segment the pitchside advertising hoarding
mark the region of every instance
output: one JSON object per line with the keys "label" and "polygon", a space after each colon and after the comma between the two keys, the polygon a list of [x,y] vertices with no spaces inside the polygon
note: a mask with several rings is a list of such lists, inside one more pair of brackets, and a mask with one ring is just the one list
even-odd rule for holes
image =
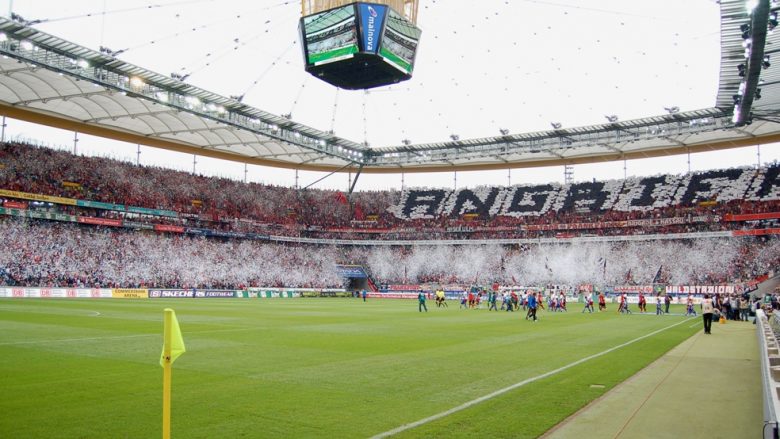
{"label": "pitchside advertising hoarding", "polygon": [[112,298],[112,289],[104,289],[96,288],[92,289],[76,288],[39,288],[17,287],[0,287],[0,297],[11,298]]}
{"label": "pitchside advertising hoarding", "polygon": [[135,299],[144,299],[149,297],[147,289],[126,288],[128,289],[112,289],[112,298]]}
{"label": "pitchside advertising hoarding", "polygon": [[[151,289],[137,288],[115,289],[91,288],[40,288],[18,287],[0,287],[0,298],[113,298],[117,299],[176,298],[258,298],[262,299],[277,298],[321,297],[351,297],[353,293],[340,289],[323,289],[319,290],[305,289],[263,288],[251,288],[243,290],[195,289]],[[743,294],[744,288],[740,285],[621,285],[603,287],[603,292],[608,294],[608,301],[620,294],[626,294],[630,303],[636,303],[639,294],[643,293],[651,304],[656,291],[672,296],[673,303],[685,303],[688,294],[693,295],[696,304],[704,294],[719,295]],[[429,295],[437,288],[428,288],[422,285],[391,285],[392,289],[368,293],[368,297],[379,298],[408,299],[416,298],[421,289]],[[500,287],[501,291],[521,291],[530,290],[558,293],[566,291],[569,297],[574,298],[580,295],[577,290],[561,290],[530,286]],[[447,299],[459,298],[463,290],[447,284],[444,288]],[[602,291],[598,286],[593,291]]]}
{"label": "pitchside advertising hoarding", "polygon": [[665,287],[665,292],[668,294],[691,294],[695,295],[712,294],[728,295],[735,294],[742,294],[744,289],[738,285],[670,285]]}
{"label": "pitchside advertising hoarding", "polygon": [[194,298],[194,290],[190,289],[149,289],[149,298]]}
{"label": "pitchside advertising hoarding", "polygon": [[250,288],[246,290],[249,294],[249,297],[266,298],[291,298],[302,297],[304,292],[310,291],[312,290],[298,289],[278,289]]}
{"label": "pitchside advertising hoarding", "polygon": [[200,289],[149,289],[149,298],[232,298],[236,297],[237,290],[222,290]]}

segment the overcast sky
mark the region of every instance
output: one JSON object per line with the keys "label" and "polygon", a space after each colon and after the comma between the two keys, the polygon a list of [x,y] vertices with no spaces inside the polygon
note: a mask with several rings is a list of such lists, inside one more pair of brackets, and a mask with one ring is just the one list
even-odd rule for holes
{"label": "overcast sky", "polygon": [[[34,27],[96,50],[101,46],[124,51],[118,58],[166,75],[173,72],[190,75],[187,82],[222,95],[245,95],[244,102],[274,114],[292,114],[293,120],[359,142],[367,141],[372,146],[398,145],[403,138],[419,143],[447,140],[452,133],[464,138],[495,136],[503,128],[515,133],[549,129],[552,121],[567,127],[604,123],[606,115],[616,115],[622,120],[664,114],[664,107],[678,106],[683,111],[712,107],[716,99],[720,61],[719,6],[712,0],[559,0],[421,0],[418,24],[423,31],[413,79],[404,83],[368,91],[339,91],[305,73],[297,35],[300,6],[298,1],[268,0],[182,0],[73,0],[69,1],[15,0],[12,5],[15,12],[29,20],[45,20]],[[525,170],[404,175],[404,186],[472,187],[481,184],[534,183],[564,180],[562,166]],[[759,147],[690,155],[690,170],[757,164]],[[10,120],[6,135],[32,138],[72,149],[74,134]],[[626,162],[626,175],[686,172],[689,168],[687,155]],[[78,153],[106,155],[136,161],[136,146],[80,134]],[[194,157],[142,147],[141,164],[163,164],[191,172]],[[623,178],[624,162],[574,166],[574,180]],[[244,165],[199,157],[195,166],[198,173],[244,179]],[[248,166],[248,180],[285,185],[295,185],[295,172]],[[403,179],[400,175],[361,176],[356,190],[400,187]],[[334,175],[313,187],[345,189],[348,175]],[[780,156],[775,145],[760,147],[761,162],[776,160]],[[305,187],[323,174],[299,172],[299,184]]]}

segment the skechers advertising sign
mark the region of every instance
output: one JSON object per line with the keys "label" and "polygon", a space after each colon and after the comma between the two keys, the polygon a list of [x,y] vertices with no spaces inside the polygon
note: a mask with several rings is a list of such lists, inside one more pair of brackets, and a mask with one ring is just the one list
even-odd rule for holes
{"label": "skechers advertising sign", "polygon": [[378,49],[387,10],[387,6],[383,5],[373,4],[359,3],[359,13],[361,18],[362,40],[362,52],[376,53]]}

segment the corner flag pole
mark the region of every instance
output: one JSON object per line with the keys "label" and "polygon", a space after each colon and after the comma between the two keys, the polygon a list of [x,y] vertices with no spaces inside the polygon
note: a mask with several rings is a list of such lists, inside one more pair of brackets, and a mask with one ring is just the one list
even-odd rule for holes
{"label": "corner flag pole", "polygon": [[171,374],[172,364],[178,356],[185,352],[185,349],[179,326],[174,311],[167,307],[164,311],[164,330],[163,335],[164,340],[160,363],[163,368],[163,439],[170,439],[170,429],[171,418],[170,414],[171,404],[171,388],[172,376]]}

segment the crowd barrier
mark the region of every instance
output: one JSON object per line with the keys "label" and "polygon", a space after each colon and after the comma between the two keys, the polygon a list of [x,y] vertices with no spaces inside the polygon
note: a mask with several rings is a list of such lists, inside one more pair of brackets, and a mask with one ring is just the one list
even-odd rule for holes
{"label": "crowd barrier", "polygon": [[[62,288],[0,287],[0,298],[111,298],[128,299],[191,298],[259,298],[338,297],[352,297],[352,292],[341,289],[270,288],[250,288],[241,290],[219,289],[178,289],[117,288],[113,289],[99,288]],[[667,286],[662,288],[672,299],[672,303],[686,303],[688,293],[693,295],[694,303],[699,303],[703,294],[730,294],[743,292],[741,287],[731,285],[721,286]],[[426,285],[414,285],[415,288],[396,288],[384,289],[379,292],[369,292],[367,296],[373,298],[382,298],[403,299],[416,298],[419,291],[430,293],[434,290]],[[649,303],[653,296],[653,286],[616,286],[605,288],[608,302],[612,302],[614,297],[620,293],[626,293],[629,303],[637,303],[639,292],[645,292]],[[447,299],[459,299],[464,290],[450,286],[444,290]],[[523,291],[528,290],[540,291],[539,287],[514,286],[516,287],[501,287],[500,291]],[[579,293],[566,293],[568,298],[575,301],[582,297]],[[559,291],[554,289],[549,291]]]}
{"label": "crowd barrier", "polygon": [[767,315],[761,310],[757,310],[756,314],[758,345],[759,343],[759,359],[761,363],[763,399],[763,421],[762,438],[767,439],[777,439],[780,435],[778,427],[778,416],[780,412],[780,345],[777,338],[780,333],[780,317],[776,314]]}
{"label": "crowd barrier", "polygon": [[314,297],[348,297],[352,294],[343,290],[330,289],[270,288],[250,288],[242,290],[214,289],[162,289],[128,288],[113,289],[97,288],[42,288],[20,287],[0,287],[0,298],[103,298],[126,299],[157,299],[161,298],[172,299],[239,298],[255,298],[262,299],[285,298]]}

